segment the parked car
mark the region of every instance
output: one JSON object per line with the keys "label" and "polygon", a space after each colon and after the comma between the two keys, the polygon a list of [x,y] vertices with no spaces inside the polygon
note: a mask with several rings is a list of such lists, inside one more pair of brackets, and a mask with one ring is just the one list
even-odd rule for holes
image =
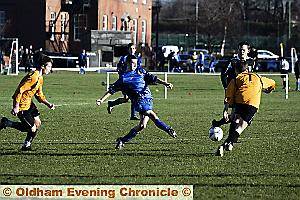
{"label": "parked car", "polygon": [[258,59],[275,59],[273,60],[279,59],[279,56],[267,50],[257,50],[258,56],[257,54]]}
{"label": "parked car", "polygon": [[167,56],[172,52],[170,51],[178,53],[179,51],[179,50],[178,46],[172,45],[168,45],[166,46],[162,46],[162,51],[164,55],[165,58],[169,57]]}
{"label": "parked car", "polygon": [[192,50],[188,52],[190,53],[188,54],[193,55],[193,52],[196,52],[198,56],[200,53],[206,54],[204,55],[209,54],[209,51],[206,49],[192,49]]}

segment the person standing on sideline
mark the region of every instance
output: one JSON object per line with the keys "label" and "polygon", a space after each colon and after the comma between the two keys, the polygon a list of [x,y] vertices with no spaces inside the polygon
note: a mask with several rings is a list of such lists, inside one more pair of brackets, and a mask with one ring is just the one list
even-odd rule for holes
{"label": "person standing on sideline", "polygon": [[215,156],[223,156],[225,150],[232,151],[235,143],[237,143],[238,139],[242,133],[251,123],[256,113],[259,108],[261,97],[262,92],[268,93],[272,92],[275,88],[275,81],[266,77],[262,77],[254,73],[248,72],[248,63],[245,61],[241,61],[241,64],[236,66],[235,69],[237,75],[235,79],[232,79],[228,85],[227,89],[225,93],[224,106],[223,114],[225,121],[229,121],[229,117],[228,110],[229,106],[233,106],[235,108],[231,114],[231,121],[229,130],[229,134],[227,138],[222,145],[219,146],[216,152]]}
{"label": "person standing on sideline", "polygon": [[79,64],[80,70],[79,74],[84,74],[86,73],[85,69],[87,66],[87,56],[86,51],[87,50],[83,49],[79,56]]}
{"label": "person standing on sideline", "polygon": [[280,61],[281,69],[281,74],[284,74],[281,76],[282,80],[283,89],[287,88],[286,87],[286,83],[288,86],[289,89],[289,83],[285,82],[287,81],[286,76],[287,74],[288,76],[289,70],[289,64],[287,60],[285,58],[281,57],[281,63]]}
{"label": "person standing on sideline", "polygon": [[40,54],[34,55],[34,60],[37,67],[35,71],[30,72],[22,79],[13,96],[13,108],[11,112],[12,115],[17,116],[20,120],[20,122],[16,122],[12,121],[5,117],[2,117],[0,124],[0,130],[4,129],[8,127],[16,129],[22,132],[27,132],[27,135],[23,144],[21,148],[22,151],[26,151],[31,150],[31,144],[33,140],[36,136],[37,132],[41,125],[41,121],[39,117],[40,114],[32,99],[34,97],[41,103],[45,104],[49,108],[54,111],[55,107],[54,104],[48,102],[45,97],[42,90],[43,82],[43,75],[46,75],[50,73],[52,66],[52,61],[49,57],[39,53]]}
{"label": "person standing on sideline", "polygon": [[23,66],[25,69],[25,73],[28,72],[32,71],[31,70],[31,66],[32,66],[30,59],[30,55],[29,50],[27,47],[22,55],[21,66]]}
{"label": "person standing on sideline", "polygon": [[175,138],[177,137],[176,133],[173,128],[161,121],[153,110],[153,98],[148,85],[154,83],[161,84],[168,88],[172,89],[173,85],[170,83],[164,81],[140,68],[137,68],[137,58],[132,55],[126,56],[127,71],[114,83],[110,87],[108,91],[100,98],[96,100],[96,104],[99,106],[109,97],[118,91],[122,91],[129,97],[136,109],[140,115],[140,123],[130,130],[128,134],[124,136],[117,139],[116,143],[116,149],[120,149],[124,147],[124,144],[128,142],[133,139],[136,135],[146,127],[150,118],[154,122],[157,127],[162,130],[169,134],[171,137]]}

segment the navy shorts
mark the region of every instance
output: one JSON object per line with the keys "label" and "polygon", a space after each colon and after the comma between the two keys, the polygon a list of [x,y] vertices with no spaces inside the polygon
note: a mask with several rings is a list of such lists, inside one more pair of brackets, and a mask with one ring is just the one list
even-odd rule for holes
{"label": "navy shorts", "polygon": [[32,103],[29,109],[27,110],[20,111],[18,114],[18,118],[20,119],[21,123],[29,128],[32,128],[34,125],[34,117],[36,117],[40,115],[39,110],[38,112],[36,105]]}
{"label": "navy shorts", "polygon": [[[281,74],[288,74],[288,70],[281,69]],[[286,76],[284,75],[282,75],[281,78],[286,78]]]}
{"label": "navy shorts", "polygon": [[248,125],[250,125],[258,109],[255,107],[251,105],[243,104],[235,104],[235,112],[233,113],[240,115],[242,119],[248,123]]}
{"label": "navy shorts", "polygon": [[140,113],[147,112],[145,111],[152,110],[153,108],[153,99],[151,98],[140,98],[142,99],[138,99],[137,102],[134,103],[135,110]]}

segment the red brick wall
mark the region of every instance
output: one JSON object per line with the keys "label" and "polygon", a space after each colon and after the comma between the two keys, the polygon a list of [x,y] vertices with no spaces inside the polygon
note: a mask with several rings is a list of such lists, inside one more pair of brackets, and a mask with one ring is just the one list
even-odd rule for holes
{"label": "red brick wall", "polygon": [[98,15],[98,30],[102,30],[102,19],[103,15],[107,15],[108,17],[108,30],[112,30],[112,16],[116,16],[117,18],[117,30],[120,30],[121,26],[121,17],[126,13],[128,13],[133,19],[137,19],[138,24],[138,28],[137,43],[139,43],[142,39],[142,20],[146,20],[146,41],[150,46],[151,44],[151,17],[152,11],[151,13],[152,0],[146,0],[147,4],[143,4],[143,0],[137,0],[137,3],[134,3],[133,0],[99,0],[98,9],[99,14]]}
{"label": "red brick wall", "polygon": [[[66,52],[69,51],[69,44],[68,39],[69,41],[69,35],[65,33],[65,40],[61,42],[61,24],[62,22],[61,17],[62,15],[66,16],[66,22],[69,21],[69,14],[66,12],[60,12],[61,6],[61,0],[46,0],[45,15],[45,30],[47,37],[45,43],[46,49],[52,51],[62,52]],[[57,20],[55,24],[55,28],[54,41],[50,41],[50,26],[49,26],[51,18],[51,12],[55,12],[56,14]],[[65,32],[69,34],[69,24],[67,24],[66,27]]]}

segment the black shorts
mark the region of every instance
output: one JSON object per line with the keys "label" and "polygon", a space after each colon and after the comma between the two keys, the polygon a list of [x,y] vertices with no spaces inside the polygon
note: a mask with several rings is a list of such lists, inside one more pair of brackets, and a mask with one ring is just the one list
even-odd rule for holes
{"label": "black shorts", "polygon": [[32,128],[34,125],[34,117],[36,117],[40,115],[39,110],[38,112],[36,105],[32,103],[29,109],[27,110],[20,111],[18,114],[18,118],[20,119],[21,123],[29,128]]}
{"label": "black shorts", "polygon": [[[281,69],[281,74],[288,74],[288,70]],[[286,78],[286,75],[282,75],[281,78]]]}
{"label": "black shorts", "polygon": [[244,104],[236,104],[235,107],[235,114],[236,114],[240,115],[242,119],[248,123],[248,125],[250,125],[258,109],[255,107],[250,105]]}

